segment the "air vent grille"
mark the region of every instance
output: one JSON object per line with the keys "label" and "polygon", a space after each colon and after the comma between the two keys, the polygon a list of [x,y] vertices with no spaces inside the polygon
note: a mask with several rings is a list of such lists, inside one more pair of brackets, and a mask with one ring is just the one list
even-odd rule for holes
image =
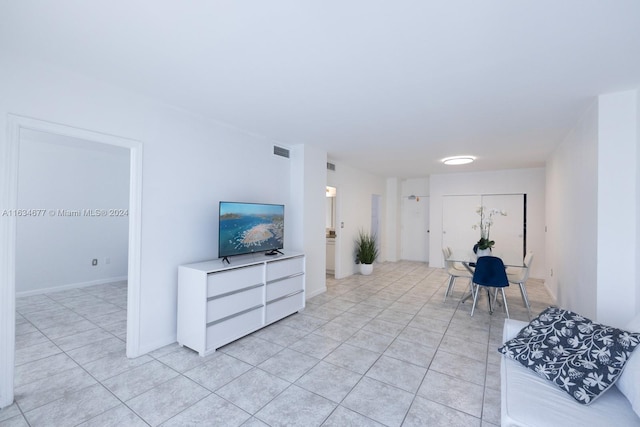
{"label": "air vent grille", "polygon": [[282,157],[289,158],[290,156],[290,151],[287,149],[281,147],[275,146],[274,147],[274,152],[273,150],[274,155],[277,155]]}
{"label": "air vent grille", "polygon": [[328,162],[327,163],[327,169],[333,171],[337,170],[336,169],[336,168],[335,164]]}

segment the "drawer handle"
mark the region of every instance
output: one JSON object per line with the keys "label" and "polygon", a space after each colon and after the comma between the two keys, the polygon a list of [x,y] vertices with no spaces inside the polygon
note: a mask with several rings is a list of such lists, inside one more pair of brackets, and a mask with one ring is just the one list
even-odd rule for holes
{"label": "drawer handle", "polygon": [[292,278],[297,277],[304,275],[304,273],[303,272],[299,272],[285,277],[281,277],[273,280],[267,281],[267,285]]}
{"label": "drawer handle", "polygon": [[267,305],[277,302],[281,300],[286,299],[290,297],[294,296],[303,292],[305,291],[303,290],[300,290],[293,292],[284,296],[282,296],[267,302]]}
{"label": "drawer handle", "polygon": [[295,255],[297,256],[293,256],[287,259],[281,259],[273,261],[271,261],[273,264],[290,262],[290,261],[302,259],[305,256],[301,255]]}
{"label": "drawer handle", "polygon": [[236,313],[230,315],[220,319],[213,321],[207,323],[207,327],[213,326],[214,325],[231,319],[261,308],[264,307],[264,303],[259,305],[255,306]]}
{"label": "drawer handle", "polygon": [[260,284],[257,284],[240,289],[213,296],[207,298],[207,301],[209,301],[225,297],[239,293],[254,289],[263,286],[263,283],[258,283]]}

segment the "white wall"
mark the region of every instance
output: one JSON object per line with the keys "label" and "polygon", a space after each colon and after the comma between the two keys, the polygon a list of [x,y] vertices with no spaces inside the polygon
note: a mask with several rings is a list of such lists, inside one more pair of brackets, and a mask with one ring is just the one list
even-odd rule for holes
{"label": "white wall", "polygon": [[291,200],[290,205],[298,212],[303,214],[296,216],[289,233],[293,239],[292,248],[304,251],[307,259],[305,275],[306,295],[307,299],[326,291],[326,231],[325,227],[326,201],[325,193],[327,180],[326,157],[326,152],[310,146],[296,145],[291,152],[293,164],[291,182]]}
{"label": "white wall", "polygon": [[527,249],[535,252],[535,260],[532,266],[531,277],[540,278],[544,277],[545,267],[544,223],[545,203],[545,171],[541,168],[494,171],[488,172],[438,174],[430,176],[430,251],[430,267],[443,267],[443,261],[441,256],[442,240],[442,228],[443,196],[450,195],[499,194],[527,194]]}
{"label": "white wall", "polygon": [[638,274],[638,219],[639,215],[638,168],[640,162],[638,153],[639,137],[638,91],[628,91],[601,95],[583,115],[572,131],[555,151],[547,163],[547,213],[549,229],[547,243],[549,251],[549,276],[546,281],[557,296],[558,304],[601,322],[622,328],[640,309],[639,298],[640,288]]}
{"label": "white wall", "polygon": [[[636,236],[637,201],[635,200],[636,188],[638,137],[638,115],[637,90],[600,95],[598,102],[598,168],[597,251],[597,319],[605,323],[623,327],[636,311],[636,285],[639,266],[635,264],[637,245]],[[619,268],[626,265],[630,268]]]}
{"label": "white wall", "polygon": [[[9,58],[0,69],[0,128],[7,129],[7,113],[40,119],[136,140],[143,143],[141,270],[140,310],[141,316],[139,354],[175,341],[176,319],[177,268],[180,264],[217,257],[217,204],[219,200],[255,201],[290,205],[291,160],[273,155],[271,142],[215,122],[208,121],[158,101],[114,87],[68,71],[57,69],[46,64],[28,63],[19,58]],[[287,223],[303,213],[287,209]],[[285,238],[285,249],[293,242],[289,233]],[[0,142],[5,142],[6,132],[0,132]]]}
{"label": "white wall", "polygon": [[[355,240],[360,229],[368,232],[371,228],[371,196],[377,194],[383,197],[381,213],[384,217],[380,219],[385,229],[380,237],[381,247],[379,261],[385,261],[387,252],[386,243],[386,210],[386,179],[364,172],[341,163],[329,160],[336,165],[336,171],[327,172],[327,185],[337,187],[337,210],[336,214],[338,225],[336,229],[338,236],[336,243],[337,263],[335,273],[337,278],[342,278],[353,274],[357,271],[355,261]],[[341,223],[344,223],[344,228],[341,228]]]}
{"label": "white wall", "polygon": [[401,213],[400,195],[401,185],[399,178],[395,177],[386,179],[386,196],[387,194],[386,213],[386,260],[392,262],[396,262],[400,257],[401,242],[400,233],[401,221],[400,223]]}
{"label": "white wall", "polygon": [[[37,214],[17,217],[16,258],[16,291],[18,296],[79,286],[109,282],[126,279],[127,275],[128,240],[128,215],[122,213],[128,211],[129,183],[129,151],[123,148],[72,140],[65,137],[52,137],[48,134],[24,131],[21,135],[19,155],[18,208]],[[92,216],[99,208],[113,214],[108,216]],[[94,258],[98,260],[98,266],[92,266],[91,262]]]}
{"label": "white wall", "polygon": [[406,179],[402,180],[401,185],[401,197],[407,197],[411,195],[420,196],[429,196],[430,188],[430,181],[429,177],[424,177],[422,178],[418,178]]}
{"label": "white wall", "polygon": [[594,103],[584,114],[573,129],[553,153],[546,166],[547,212],[547,263],[546,285],[561,306],[572,309],[592,318],[596,315],[597,206],[597,104]]}
{"label": "white wall", "polygon": [[[640,171],[637,170],[640,165],[640,149],[636,149],[636,213],[636,245],[635,243],[636,260],[635,264],[636,268],[636,278],[635,282],[636,302],[635,308],[636,314],[640,311],[640,271],[637,270],[640,265]],[[636,147],[640,147],[640,108],[636,107],[636,135],[637,139],[636,143]],[[640,89],[636,93],[636,105],[640,107]]]}

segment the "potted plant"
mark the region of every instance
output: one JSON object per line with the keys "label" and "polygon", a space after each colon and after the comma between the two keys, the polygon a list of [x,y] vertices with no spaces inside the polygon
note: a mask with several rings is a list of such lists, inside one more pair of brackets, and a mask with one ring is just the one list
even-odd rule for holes
{"label": "potted plant", "polygon": [[364,275],[368,275],[372,273],[373,267],[373,262],[378,258],[378,249],[376,243],[376,236],[360,230],[356,242],[356,263],[360,265],[360,272]]}
{"label": "potted plant", "polygon": [[480,229],[480,240],[475,244],[473,249],[477,256],[491,255],[491,250],[495,243],[496,242],[490,239],[490,229],[493,222],[493,215],[499,214],[503,216],[508,215],[505,211],[497,209],[487,210],[485,206],[480,206],[476,211],[480,217],[480,222],[471,227],[475,229]]}

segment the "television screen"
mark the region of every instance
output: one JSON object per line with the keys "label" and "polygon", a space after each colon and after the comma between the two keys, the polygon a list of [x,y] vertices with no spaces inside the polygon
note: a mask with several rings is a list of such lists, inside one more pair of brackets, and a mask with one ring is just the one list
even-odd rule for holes
{"label": "television screen", "polygon": [[257,252],[274,251],[283,248],[284,238],[284,205],[253,203],[225,202],[221,201],[219,207],[219,258]]}

